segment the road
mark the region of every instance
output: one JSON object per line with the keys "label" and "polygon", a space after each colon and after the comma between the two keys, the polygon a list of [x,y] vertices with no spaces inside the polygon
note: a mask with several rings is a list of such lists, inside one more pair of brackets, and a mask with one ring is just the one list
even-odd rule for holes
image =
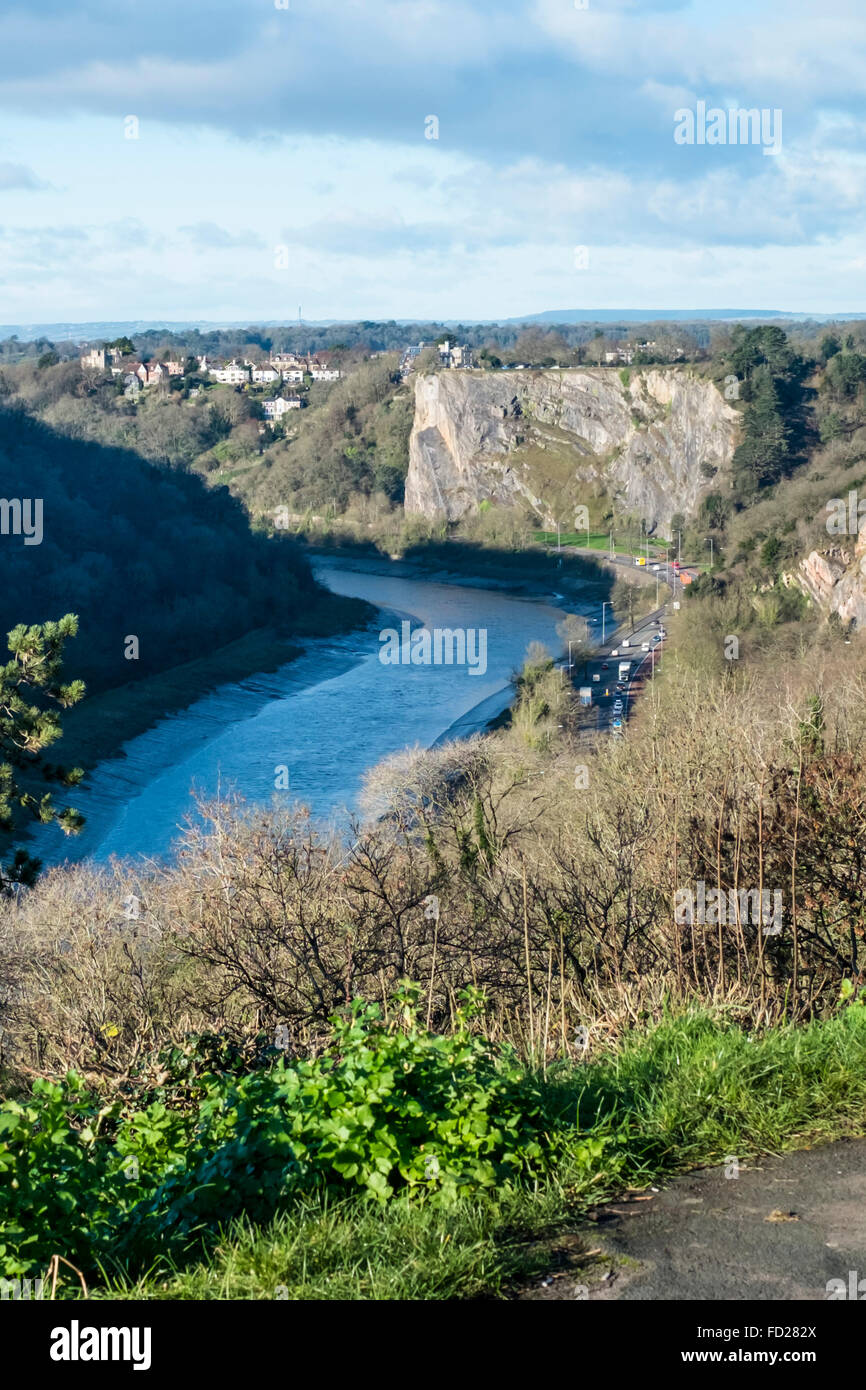
{"label": "road", "polygon": [[524,1299],[583,1299],[607,1301],[768,1300],[812,1301],[866,1299],[866,1139],[853,1139],[748,1162],[699,1170],[676,1179],[662,1191],[650,1190],[601,1207],[552,1262],[549,1275],[518,1296]]}
{"label": "road", "polygon": [[[630,705],[645,676],[651,674],[664,646],[664,640],[654,641],[665,622],[667,604],[661,604],[630,630],[628,624],[618,624],[611,633],[604,624],[605,641],[598,643],[597,654],[592,660],[574,664],[571,670],[572,681],[577,686],[590,686],[592,690],[592,707],[596,713],[595,727],[590,729],[593,734],[607,730],[618,735],[619,730],[613,727],[615,700],[620,697],[624,706],[620,714],[623,729],[628,719]],[[679,600],[684,588],[674,568],[666,562],[658,562],[658,567],[641,568],[641,574],[669,585],[673,600]],[[621,695],[617,690],[619,662],[631,659],[632,669]],[[637,568],[631,555],[604,556],[609,562],[633,571]],[[602,631],[601,617],[591,622],[590,633],[600,638]],[[567,552],[599,557],[598,551],[569,547]],[[645,643],[649,650],[642,650]]]}

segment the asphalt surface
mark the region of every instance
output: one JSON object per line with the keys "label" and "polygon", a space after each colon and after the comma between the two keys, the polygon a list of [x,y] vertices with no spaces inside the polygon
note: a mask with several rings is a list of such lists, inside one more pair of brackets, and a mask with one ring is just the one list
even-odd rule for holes
{"label": "asphalt surface", "polygon": [[[598,619],[590,623],[590,634],[599,640],[604,631],[605,642],[598,641],[595,658],[585,663],[576,663],[570,672],[574,687],[590,686],[592,690],[592,708],[595,713],[595,724],[589,726],[593,734],[607,732],[618,734],[619,730],[613,728],[614,703],[618,696],[623,700],[622,729],[626,727],[632,699],[639,693],[644,678],[650,675],[663,650],[664,642],[653,642],[654,638],[665,625],[666,605],[660,605],[631,630],[628,625],[621,624],[612,631]],[[681,598],[683,586],[674,569],[665,562],[651,562],[647,568],[640,567],[641,577],[651,581],[658,573],[659,583],[669,584],[673,599]],[[619,662],[627,659],[631,661],[632,670],[622,694],[616,691]],[[632,555],[616,555],[611,563],[633,570],[637,570]],[[573,552],[599,557],[599,552],[569,548]],[[645,653],[642,649],[643,643],[648,643],[650,650]],[[658,563],[658,571],[652,569],[652,563]]]}
{"label": "asphalt surface", "polygon": [[571,1272],[554,1267],[545,1279],[519,1296],[523,1299],[584,1299],[599,1301],[771,1300],[828,1301],[834,1280],[842,1280],[848,1300],[862,1279],[857,1298],[866,1302],[866,1139],[848,1140],[741,1165],[738,1177],[728,1176],[724,1167],[700,1170],[678,1179],[660,1193],[642,1193],[598,1209],[580,1232],[568,1262]]}

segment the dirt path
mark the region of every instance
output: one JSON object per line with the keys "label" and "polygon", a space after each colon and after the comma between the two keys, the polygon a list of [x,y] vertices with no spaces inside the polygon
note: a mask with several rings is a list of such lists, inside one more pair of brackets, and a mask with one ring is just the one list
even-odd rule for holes
{"label": "dirt path", "polygon": [[866,1301],[866,1140],[851,1140],[742,1165],[738,1177],[726,1177],[724,1168],[703,1169],[675,1181],[662,1192],[624,1200],[598,1209],[575,1245],[583,1245],[583,1260],[575,1248],[561,1250],[559,1262],[544,1282],[520,1294],[522,1299],[658,1300],[828,1300],[828,1281],[841,1278],[847,1291],[863,1279],[858,1298]]}

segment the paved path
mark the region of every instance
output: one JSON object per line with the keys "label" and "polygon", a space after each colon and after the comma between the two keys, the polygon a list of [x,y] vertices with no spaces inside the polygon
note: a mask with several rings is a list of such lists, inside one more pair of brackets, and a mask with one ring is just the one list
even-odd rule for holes
{"label": "paved path", "polygon": [[577,1268],[580,1256],[574,1248],[566,1259],[573,1273],[554,1269],[547,1281],[523,1292],[523,1299],[658,1300],[790,1300],[827,1301],[827,1281],[842,1279],[848,1287],[852,1270],[863,1283],[859,1298],[866,1302],[866,1140],[852,1140],[756,1161],[742,1167],[738,1178],[726,1178],[724,1168],[702,1169],[677,1180],[647,1201],[631,1198],[599,1209],[580,1236],[584,1251],[597,1251],[583,1269]]}

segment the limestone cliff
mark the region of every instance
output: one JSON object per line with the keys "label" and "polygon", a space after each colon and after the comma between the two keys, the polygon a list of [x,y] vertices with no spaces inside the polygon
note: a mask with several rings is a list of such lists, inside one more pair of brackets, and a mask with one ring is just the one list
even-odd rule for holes
{"label": "limestone cliff", "polygon": [[738,415],[715,387],[686,368],[634,368],[622,375],[614,368],[510,371],[448,371],[418,376],[405,501],[406,511],[455,520],[486,499],[499,503],[528,502],[549,525],[566,495],[570,506],[603,495],[620,511],[645,518],[650,530],[666,528],[673,513],[691,513],[710,484],[701,463],[722,471],[729,463],[735,446]]}
{"label": "limestone cliff", "polygon": [[852,551],[844,546],[835,546],[813,551],[800,562],[797,573],[793,576],[808,595],[824,609],[837,613],[844,624],[853,621],[859,627],[866,625],[866,521],[860,528]]}

